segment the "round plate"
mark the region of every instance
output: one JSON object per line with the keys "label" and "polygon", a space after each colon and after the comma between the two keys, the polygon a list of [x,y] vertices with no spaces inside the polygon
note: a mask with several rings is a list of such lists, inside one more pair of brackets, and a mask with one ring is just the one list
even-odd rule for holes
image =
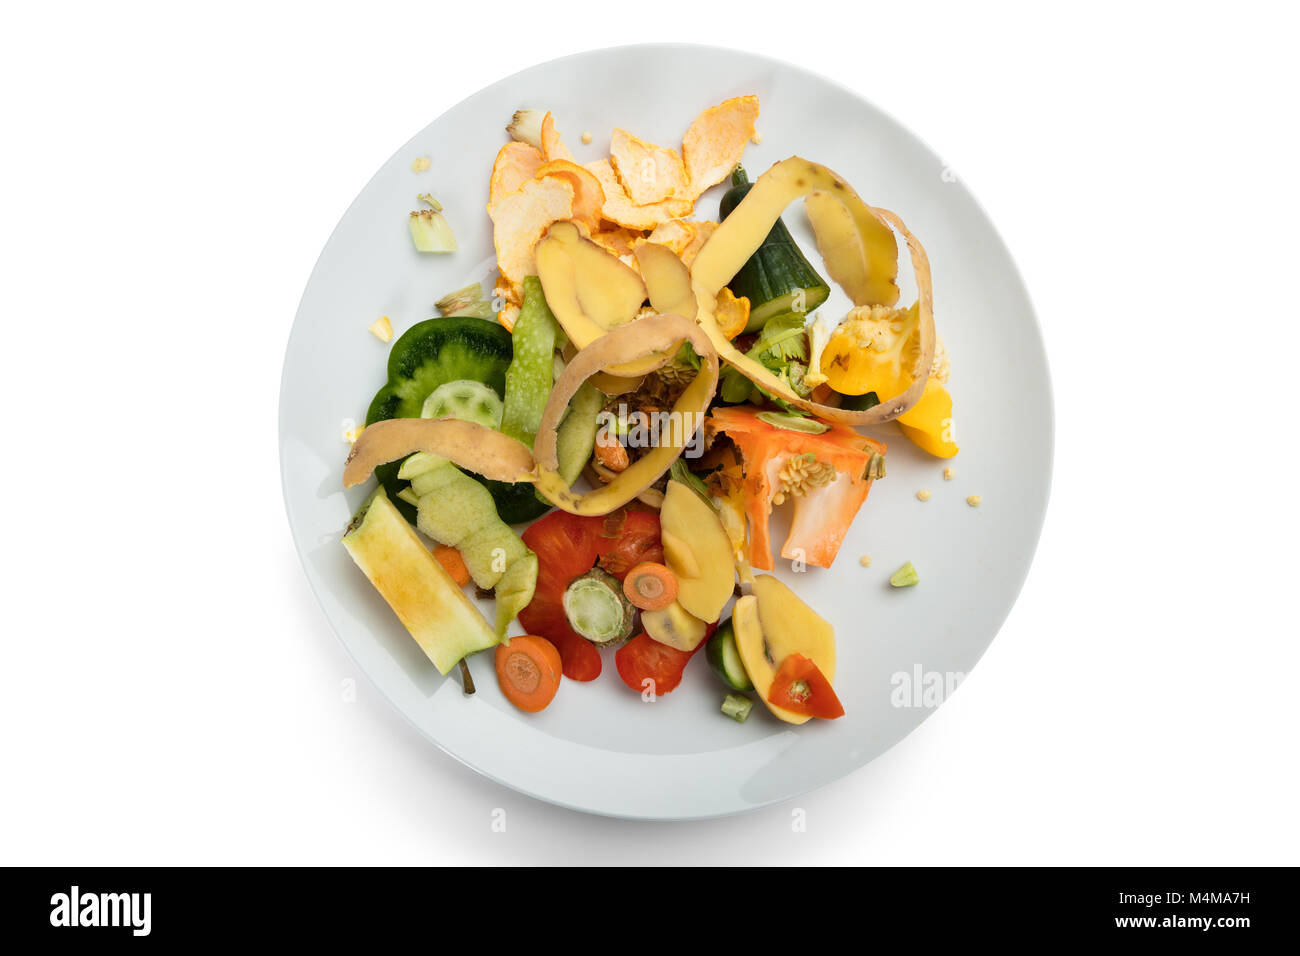
{"label": "round plate", "polygon": [[[402,713],[443,750],[499,783],[568,808],[629,818],[680,819],[715,816],[761,807],[827,784],[866,764],[914,729],[975,664],[1008,614],[1030,566],[1048,497],[1052,456],[1052,402],[1043,347],[1030,302],[1008,251],[975,200],[920,140],[856,94],[798,68],[747,53],[707,47],[650,45],[594,51],[546,63],[505,79],[462,102],[420,132],[382,167],[343,216],[313,271],[292,329],[283,374],[280,413],[282,480],[290,524],[306,573],[330,623],[359,666]],[[796,571],[780,560],[777,573],[836,628],[839,661],[835,685],[847,716],[793,727],[774,720],[759,703],[743,726],[718,712],[724,690],[698,653],[678,690],[649,703],[623,685],[607,651],[601,677],[590,684],[565,680],[551,707],[536,716],[517,712],[499,693],[489,654],[471,660],[479,693],[466,699],[455,675],[442,679],[340,546],[339,536],[369,487],[343,492],[344,419],[363,420],[369,399],[385,379],[387,348],[366,330],[375,316],[390,315],[396,334],[431,316],[440,295],[493,273],[493,243],[485,205],[491,165],[515,109],[548,108],[580,162],[607,156],[610,131],[617,125],[653,142],[675,147],[698,112],[729,97],[753,93],[759,96],[761,144],[750,144],[743,159],[752,176],[795,153],[826,165],[847,179],[868,202],[896,211],[927,247],[933,268],[936,321],[951,356],[959,456],[946,463],[917,450],[891,424],[872,431],[890,444],[887,479],[875,483],[831,570]],[[439,198],[461,246],[453,256],[419,255],[412,247],[405,220],[425,190]],[[819,264],[807,219],[797,205],[784,218],[814,264]],[[909,559],[920,572],[919,586],[892,590],[888,577]],[[715,218],[722,187],[714,187],[696,205],[697,218]],[[839,292],[824,308],[844,313],[850,303]],[[431,170],[413,173],[412,160],[430,156]]]}

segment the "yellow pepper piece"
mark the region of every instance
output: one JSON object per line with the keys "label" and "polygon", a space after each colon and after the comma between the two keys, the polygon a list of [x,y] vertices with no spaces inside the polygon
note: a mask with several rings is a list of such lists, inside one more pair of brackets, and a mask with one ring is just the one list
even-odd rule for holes
{"label": "yellow pepper piece", "polygon": [[919,350],[919,309],[914,305],[909,309],[892,309],[881,306],[855,308],[829,338],[820,358],[820,371],[831,388],[842,395],[861,395],[874,391],[878,397],[900,395],[912,384]]}
{"label": "yellow pepper piece", "polygon": [[927,381],[921,400],[897,419],[903,434],[916,445],[936,457],[951,458],[957,454],[959,449],[953,438],[952,419],[952,399],[944,386],[934,378]]}

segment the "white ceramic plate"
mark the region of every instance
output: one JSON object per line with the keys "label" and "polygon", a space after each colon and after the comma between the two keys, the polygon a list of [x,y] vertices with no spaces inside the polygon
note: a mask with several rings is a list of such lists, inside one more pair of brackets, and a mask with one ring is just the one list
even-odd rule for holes
{"label": "white ceramic plate", "polygon": [[[713,48],[653,45],[595,51],[547,63],[500,81],[466,100],[426,127],[383,166],[344,215],[315,267],[295,320],[283,371],[280,429],[283,486],[292,532],[308,577],[329,621],[359,666],[406,717],[443,750],[502,784],[565,807],[620,817],[674,819],[709,817],[761,807],[827,784],[866,764],[914,729],[942,698],[936,689],[971,671],[1011,608],[1032,560],[1048,496],[1052,455],[1052,406],[1044,351],[1030,302],[1007,249],[971,194],[913,134],[853,93],[801,69],[746,53]],[[527,716],[503,700],[487,654],[471,661],[479,693],[466,699],[456,677],[441,678],[339,545],[340,532],[369,489],[342,490],[343,419],[360,419],[383,380],[387,348],[366,331],[373,318],[387,313],[397,334],[430,315],[440,294],[489,276],[495,261],[485,202],[491,162],[518,107],[549,108],[580,162],[606,155],[611,129],[618,125],[654,142],[674,146],[702,108],[750,92],[760,97],[761,144],[748,147],[744,161],[753,176],[794,153],[821,162],[843,175],[868,202],[897,211],[927,247],[933,267],[936,321],[951,353],[959,455],[950,464],[915,450],[891,424],[872,431],[889,442],[888,478],[875,484],[832,570],[777,571],[836,628],[839,659],[836,686],[848,715],[792,728],[771,718],[760,704],[744,726],[719,714],[723,690],[698,654],[677,691],[646,704],[619,680],[609,651],[601,678],[590,683],[565,682],[550,708]],[[438,196],[462,246],[455,256],[421,256],[411,246],[405,220],[420,191]],[[815,246],[802,208],[792,207],[784,218],[815,263]],[[887,585],[891,572],[910,559],[920,572],[920,586],[895,591]],[[716,218],[718,186],[697,204],[698,218]],[[410,165],[418,155],[432,158],[431,170],[416,175]],[[823,308],[847,309],[840,293]],[[972,493],[983,496],[978,510],[965,503]],[[947,463],[957,472],[952,482],[941,476]]]}

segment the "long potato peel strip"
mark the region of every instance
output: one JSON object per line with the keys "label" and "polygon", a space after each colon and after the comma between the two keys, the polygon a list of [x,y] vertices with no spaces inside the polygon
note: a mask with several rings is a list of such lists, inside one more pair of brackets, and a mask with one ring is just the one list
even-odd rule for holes
{"label": "long potato peel strip", "polygon": [[[661,477],[684,450],[703,420],[718,383],[719,358],[704,330],[690,320],[676,315],[653,315],[615,329],[578,353],[557,381],[544,409],[533,451],[513,438],[475,423],[452,419],[396,418],[375,423],[364,430],[349,454],[344,471],[344,486],[350,488],[368,479],[376,467],[420,451],[445,457],[458,466],[488,478],[512,483],[531,482],[554,505],[578,515],[605,515],[626,504]],[[585,493],[575,492],[560,474],[557,450],[558,427],[571,399],[585,381],[608,366],[640,359],[647,355],[661,355],[660,366],[671,359],[670,347],[684,340],[690,341],[701,360],[701,370],[676,401],[660,443],[607,484]]]}
{"label": "long potato peel strip", "polygon": [[[536,488],[559,508],[577,515],[604,515],[627,503],[666,472],[688,444],[703,419],[717,385],[720,361],[705,330],[691,320],[675,315],[652,315],[615,329],[580,351],[556,382],[543,415],[534,450],[537,463]],[[572,395],[589,377],[611,366],[616,367],[660,352],[660,366],[669,360],[676,343],[689,340],[702,361],[700,370],[672,407],[667,434],[661,434],[659,443],[607,484],[585,493],[573,492],[557,471],[556,429]]]}
{"label": "long potato peel strip", "polygon": [[929,369],[933,360],[935,337],[930,266],[924,248],[895,213],[867,205],[843,179],[827,168],[796,156],[778,163],[757,179],[751,190],[708,239],[692,263],[691,276],[699,307],[697,320],[720,357],[770,393],[825,420],[850,425],[874,425],[894,419],[917,403],[923,394],[927,376],[919,375],[901,395],[881,398],[881,404],[864,411],[850,411],[803,399],[767,368],[735,349],[715,320],[716,296],[754,253],[790,203],[803,197],[827,270],[856,305],[892,305],[898,300],[896,230],[907,242],[917,285],[921,354],[917,368]]}
{"label": "long potato peel strip", "polygon": [[377,422],[366,427],[348,455],[344,471],[344,487],[350,488],[366,480],[379,465],[404,458],[417,452],[425,452],[447,458],[455,464],[490,479],[513,483],[533,480],[534,458],[526,445],[502,433],[475,423],[453,419],[396,418]]}

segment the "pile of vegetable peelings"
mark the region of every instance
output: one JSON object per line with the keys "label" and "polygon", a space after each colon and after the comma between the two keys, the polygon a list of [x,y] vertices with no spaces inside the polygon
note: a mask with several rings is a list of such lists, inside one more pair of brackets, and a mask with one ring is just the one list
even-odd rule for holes
{"label": "pile of vegetable peelings", "polygon": [[[833,627],[775,575],[769,520],[777,507],[793,512],[781,557],[829,569],[874,480],[884,477],[887,446],[856,428],[896,421],[905,437],[936,457],[953,457],[948,361],[934,330],[930,273],[925,250],[896,214],[868,205],[833,171],[797,156],[778,162],[751,183],[740,162],[759,113],[758,98],[745,95],[705,110],[688,126],[678,150],[614,129],[608,158],[582,164],[570,153],[549,112],[516,112],[492,167],[488,199],[499,272],[490,298],[477,283],[439,300],[437,317],[413,325],[391,345],[387,382],[376,393],[344,468],[345,487],[377,477],[379,486],[351,519],[343,545],[442,674],[459,667],[468,693],[474,692],[468,657],[491,648],[503,696],[526,713],[547,708],[563,681],[594,681],[603,669],[601,649],[612,649],[618,677],[637,694],[663,696],[678,687],[687,663],[701,648],[725,688],[722,713],[743,723],[758,698],[777,719],[794,724],[845,713],[834,687],[836,651]],[[780,216],[796,199],[803,199],[825,270],[855,304],[837,323],[814,315],[830,288],[787,231]],[[432,196],[408,223],[418,252],[455,252],[454,231]],[[915,274],[916,302],[899,303],[900,238]],[[703,192],[728,180],[715,220],[696,217]],[[495,621],[487,621],[466,591],[495,598]],[[515,619],[526,634],[506,637]]]}

